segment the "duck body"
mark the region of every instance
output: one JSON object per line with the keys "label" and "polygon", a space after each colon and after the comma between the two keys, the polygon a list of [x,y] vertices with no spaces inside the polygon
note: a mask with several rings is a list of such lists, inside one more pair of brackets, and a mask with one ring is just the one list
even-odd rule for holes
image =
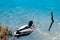
{"label": "duck body", "polygon": [[18,38],[21,36],[26,36],[32,33],[34,28],[33,24],[30,28],[28,25],[23,25],[25,26],[21,26],[15,33],[14,31],[14,36]]}

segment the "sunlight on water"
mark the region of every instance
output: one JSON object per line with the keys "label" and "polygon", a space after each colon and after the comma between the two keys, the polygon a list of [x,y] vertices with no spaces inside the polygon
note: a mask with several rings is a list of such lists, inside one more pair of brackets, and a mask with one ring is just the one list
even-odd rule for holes
{"label": "sunlight on water", "polygon": [[[53,31],[50,32],[48,32],[48,28],[50,23],[50,12],[49,11],[46,11],[46,12],[44,11],[43,12],[39,10],[36,9],[22,9],[22,8],[16,8],[11,10],[12,11],[12,13],[4,10],[1,10],[1,11],[4,11],[0,15],[1,20],[0,21],[2,25],[8,26],[13,32],[16,31],[19,27],[23,25],[28,24],[29,20],[33,20],[34,21],[34,25],[35,25],[35,30],[33,31],[33,33],[31,33],[29,36],[26,36],[26,37],[22,37],[16,40],[20,40],[21,39],[21,40],[32,40],[33,39],[33,40],[40,40],[41,39],[41,40],[55,40],[60,37],[59,36],[60,34],[58,34],[58,31],[56,35],[56,32],[54,31],[55,30],[55,28],[52,29]],[[13,38],[12,37],[8,39],[12,40]],[[53,33],[55,34],[53,35]],[[52,26],[55,27],[55,26]],[[45,14],[46,13],[46,14]],[[60,33],[60,32],[59,32]],[[48,37],[48,38],[47,38]]]}
{"label": "sunlight on water", "polygon": [[[54,0],[51,2],[51,1],[47,2],[46,1],[48,1],[48,0],[45,1],[45,2],[44,1],[41,1],[41,4],[40,1],[36,1],[36,0],[35,1],[32,1],[32,2],[31,1],[26,0],[26,2],[24,2],[25,0],[24,1],[16,1],[16,0],[15,1],[14,0],[12,1],[12,0],[7,1],[7,0],[3,0],[3,1],[1,1],[1,3],[0,3],[0,23],[1,25],[8,26],[10,30],[11,29],[14,33],[18,28],[24,25],[28,24],[29,21],[31,20],[33,20],[35,28],[34,31],[28,36],[18,38],[17,40],[60,40],[60,31],[59,30],[60,30],[60,11],[58,5],[55,5],[55,1]],[[48,28],[49,28],[51,22],[51,14],[50,15],[51,11],[53,11],[53,14],[54,14],[54,20],[56,21],[54,22],[53,26],[52,26],[51,31],[49,33]],[[12,37],[9,37],[9,40],[13,40],[13,36]],[[44,2],[44,3],[42,4],[42,2]],[[50,4],[50,3],[53,3],[53,4]],[[51,10],[53,8],[53,10]],[[33,3],[33,2],[35,2]],[[20,3],[22,3],[20,4]],[[44,3],[46,3],[44,4]],[[28,4],[26,5],[26,4]],[[22,5],[24,5],[22,6]],[[47,5],[45,6],[45,5]],[[10,3],[11,2],[11,3]],[[27,3],[26,2],[27,2]],[[31,2],[31,3],[30,3]],[[35,3],[36,2],[36,3]],[[57,3],[58,4],[58,3]],[[40,6],[39,6],[40,5]]]}

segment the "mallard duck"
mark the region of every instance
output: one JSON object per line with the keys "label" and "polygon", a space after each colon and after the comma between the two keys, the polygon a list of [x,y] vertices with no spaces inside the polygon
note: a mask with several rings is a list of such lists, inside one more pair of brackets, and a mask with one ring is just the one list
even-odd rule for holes
{"label": "mallard duck", "polygon": [[26,36],[30,34],[33,30],[34,28],[33,21],[29,21],[28,25],[21,26],[15,33],[14,31],[14,37],[17,37],[18,38],[22,36]]}

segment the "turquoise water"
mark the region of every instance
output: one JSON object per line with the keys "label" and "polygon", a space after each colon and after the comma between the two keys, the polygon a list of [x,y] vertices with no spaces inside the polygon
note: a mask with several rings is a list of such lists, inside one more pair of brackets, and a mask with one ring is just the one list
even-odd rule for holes
{"label": "turquoise water", "polygon": [[[28,24],[29,21],[32,20],[34,21],[35,29],[34,30],[29,36],[21,37],[18,39],[16,40],[60,40],[60,1],[58,0],[59,1],[55,0],[49,0],[51,1],[47,0],[46,1],[44,0],[22,0],[24,1],[20,0],[0,0],[0,24],[5,25],[3,26],[7,26],[14,32],[15,31],[20,27],[24,25]],[[53,11],[54,15],[54,19],[55,21],[52,27],[50,32],[49,33],[48,29],[50,25],[51,21],[50,17],[51,19],[51,15],[50,12]],[[13,37],[10,37],[9,40],[13,40]]]}

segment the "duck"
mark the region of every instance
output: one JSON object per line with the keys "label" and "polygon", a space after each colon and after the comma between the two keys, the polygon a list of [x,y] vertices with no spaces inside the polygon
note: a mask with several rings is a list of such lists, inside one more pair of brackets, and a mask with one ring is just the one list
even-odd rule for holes
{"label": "duck", "polygon": [[26,36],[31,34],[33,32],[34,28],[34,26],[33,21],[29,21],[28,25],[20,26],[22,27],[18,28],[18,30],[14,32],[14,37],[18,38],[22,36]]}

